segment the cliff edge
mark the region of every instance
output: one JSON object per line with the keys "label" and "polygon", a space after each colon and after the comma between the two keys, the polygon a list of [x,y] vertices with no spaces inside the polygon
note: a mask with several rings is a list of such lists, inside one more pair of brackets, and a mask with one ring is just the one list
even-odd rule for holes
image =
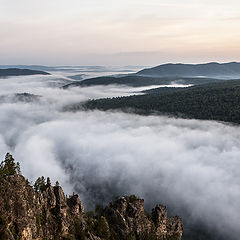
{"label": "cliff edge", "polygon": [[96,212],[84,212],[84,208],[77,194],[67,197],[57,182],[55,186],[51,185],[49,177],[46,181],[43,177],[38,179],[33,187],[24,176],[20,175],[20,170],[19,163],[15,164],[14,160],[10,154],[7,154],[5,159],[0,166],[0,240],[42,240],[73,240],[77,239],[86,240],[176,240],[182,240],[183,227],[181,219],[177,217],[168,218],[166,206],[158,205],[150,213],[146,213],[144,206],[144,200],[139,198],[134,195],[117,198],[104,208],[100,206],[96,208]]}

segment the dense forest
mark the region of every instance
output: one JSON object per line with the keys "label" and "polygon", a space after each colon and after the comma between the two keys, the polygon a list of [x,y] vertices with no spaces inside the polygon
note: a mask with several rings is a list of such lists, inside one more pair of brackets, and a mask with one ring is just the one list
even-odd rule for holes
{"label": "dense forest", "polygon": [[123,111],[138,113],[143,115],[156,114],[160,114],[171,115],[179,117],[223,121],[235,123],[240,123],[240,83],[239,79],[234,81],[224,81],[220,83],[204,85],[181,89],[180,88],[172,89],[161,88],[148,91],[146,95],[137,95],[126,97],[109,98],[96,100],[91,100],[82,105],[78,104],[68,106],[68,110],[92,109],[109,110],[119,109]]}
{"label": "dense forest", "polygon": [[82,87],[100,85],[125,85],[135,87],[145,86],[156,85],[182,84],[198,85],[203,84],[213,83],[217,82],[221,82],[222,80],[211,78],[192,78],[170,77],[148,77],[140,76],[134,74],[130,75],[118,77],[110,76],[92,78],[77,82],[71,83],[62,88],[75,87],[79,86]]}

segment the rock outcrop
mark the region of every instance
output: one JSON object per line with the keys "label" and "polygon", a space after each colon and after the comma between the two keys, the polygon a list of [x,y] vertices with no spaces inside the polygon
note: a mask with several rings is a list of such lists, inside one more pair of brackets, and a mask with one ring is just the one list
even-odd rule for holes
{"label": "rock outcrop", "polygon": [[182,220],[178,217],[168,218],[166,206],[158,205],[150,213],[146,213],[144,206],[144,200],[139,198],[134,195],[118,198],[107,206],[105,208],[101,207],[96,208],[96,212],[84,212],[84,208],[78,196],[74,194],[67,198],[59,184],[52,186],[49,177],[46,184],[44,178],[39,178],[36,182],[33,188],[29,183],[20,173],[19,164],[15,165],[14,160],[11,155],[7,155],[5,162],[1,164],[0,169],[0,240],[76,240],[74,239],[89,240],[181,240],[183,231]]}
{"label": "rock outcrop", "polygon": [[[84,213],[83,207],[77,195],[73,195],[68,198],[64,195],[62,188],[59,186],[48,186],[44,192],[35,192],[24,177],[20,175],[11,175],[13,176],[8,176],[1,180],[0,189],[0,214],[2,225],[5,225],[0,234],[0,239],[20,239],[24,240],[39,239],[58,239],[57,236],[62,238],[70,236],[74,229],[74,225],[76,221],[84,223],[83,219]],[[80,227],[84,230],[84,224]],[[1,233],[5,236],[1,238]]]}
{"label": "rock outcrop", "polygon": [[159,205],[152,209],[152,213],[148,214],[144,209],[144,200],[133,195],[129,197],[122,197],[109,204],[104,210],[104,214],[110,226],[114,231],[118,233],[121,239],[172,239],[181,240],[183,232],[183,227],[181,219],[179,217],[167,218],[167,210],[165,206]]}

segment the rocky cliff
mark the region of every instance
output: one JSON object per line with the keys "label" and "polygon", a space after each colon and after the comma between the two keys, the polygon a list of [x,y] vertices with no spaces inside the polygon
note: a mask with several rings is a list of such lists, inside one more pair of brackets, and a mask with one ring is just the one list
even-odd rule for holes
{"label": "rocky cliff", "polygon": [[5,160],[0,167],[0,240],[12,240],[53,239],[72,240],[76,239],[105,240],[149,240],[153,239],[166,240],[181,240],[183,231],[182,220],[178,217],[168,218],[166,207],[161,205],[156,206],[151,213],[147,213],[144,209],[144,200],[140,199],[135,196],[117,198],[105,208],[101,207],[96,208],[96,212],[84,212],[84,208],[78,196],[74,194],[68,197],[64,194],[62,188],[57,184],[53,187],[48,179],[46,183],[39,178],[39,182],[32,187],[27,180],[20,173],[19,165],[15,165],[11,155],[7,155]]}

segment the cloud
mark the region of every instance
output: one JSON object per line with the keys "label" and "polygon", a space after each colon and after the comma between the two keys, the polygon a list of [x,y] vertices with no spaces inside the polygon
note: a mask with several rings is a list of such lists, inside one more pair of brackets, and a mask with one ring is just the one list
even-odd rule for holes
{"label": "cloud", "polygon": [[28,103],[16,102],[0,103],[0,149],[2,157],[8,149],[13,153],[15,158],[20,161],[23,173],[33,182],[40,175],[50,176],[54,183],[57,179],[63,186],[65,191],[69,194],[73,191],[78,192],[85,205],[90,209],[97,203],[105,203],[111,200],[117,195],[136,194],[144,198],[148,210],[156,203],[162,203],[167,205],[173,214],[177,214],[183,217],[185,222],[203,222],[206,226],[229,236],[239,236],[240,208],[239,202],[240,194],[239,182],[240,178],[239,170],[240,166],[239,158],[240,154],[240,127],[209,121],[187,120],[155,116],[140,116],[126,113],[93,111],[72,113],[68,112],[62,112],[61,108],[66,104],[83,101],[89,98],[127,94],[129,89],[115,86],[103,87],[59,89],[58,86],[66,82],[66,79],[60,79],[55,76],[35,76],[5,79],[0,82],[0,95],[10,95],[16,92],[28,92],[42,96],[41,101]]}

